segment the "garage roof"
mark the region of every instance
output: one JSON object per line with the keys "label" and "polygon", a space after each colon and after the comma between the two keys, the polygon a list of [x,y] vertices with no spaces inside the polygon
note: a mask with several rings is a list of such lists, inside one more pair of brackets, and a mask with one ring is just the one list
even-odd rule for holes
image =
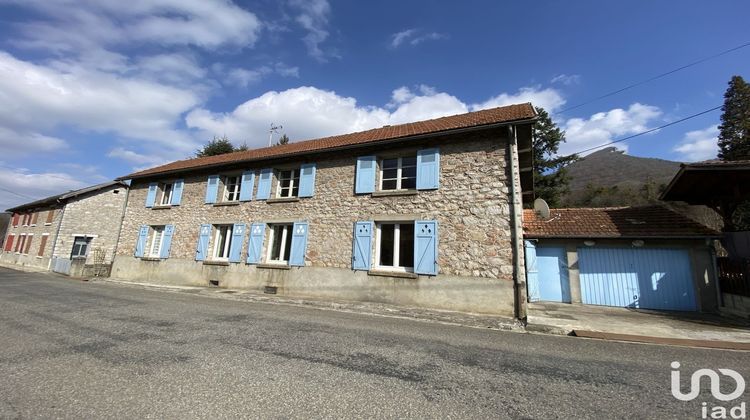
{"label": "garage roof", "polygon": [[720,237],[719,233],[682,215],[660,206],[646,206],[644,207],[581,208],[552,209],[549,219],[543,219],[533,210],[524,210],[524,238],[695,238]]}

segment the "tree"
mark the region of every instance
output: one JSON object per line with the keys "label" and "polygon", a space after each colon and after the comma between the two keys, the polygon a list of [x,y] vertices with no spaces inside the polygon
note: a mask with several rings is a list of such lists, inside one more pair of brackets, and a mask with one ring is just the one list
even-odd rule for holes
{"label": "tree", "polygon": [[540,107],[535,107],[539,116],[534,128],[535,133],[533,143],[534,175],[534,188],[537,197],[542,198],[552,207],[558,207],[563,196],[569,192],[569,177],[567,173],[566,166],[578,159],[578,155],[562,156],[557,155],[560,144],[565,142],[565,132],[559,129],[544,109]]}
{"label": "tree", "polygon": [[212,140],[207,143],[203,148],[196,151],[196,157],[203,157],[219,155],[233,152],[237,151],[233,145],[225,135],[220,138],[216,138],[215,135]]}
{"label": "tree", "polygon": [[277,147],[279,145],[285,145],[289,143],[289,137],[285,134],[283,134],[279,139],[277,143],[276,142]]}
{"label": "tree", "polygon": [[719,158],[727,161],[750,159],[750,85],[740,76],[733,76],[725,93],[718,138],[719,150]]}

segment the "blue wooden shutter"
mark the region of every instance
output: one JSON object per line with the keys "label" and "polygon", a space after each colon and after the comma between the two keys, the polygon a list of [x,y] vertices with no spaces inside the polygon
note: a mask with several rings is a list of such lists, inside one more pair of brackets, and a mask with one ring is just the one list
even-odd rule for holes
{"label": "blue wooden shutter", "polygon": [[208,247],[211,231],[211,224],[202,224],[200,228],[200,232],[197,246],[195,260],[198,261],[204,261],[207,257]]}
{"label": "blue wooden shutter", "polygon": [[181,200],[184,184],[184,179],[178,179],[173,184],[173,188],[171,200],[170,205],[181,205]]}
{"label": "blue wooden shutter", "polygon": [[300,176],[299,197],[312,197],[314,194],[314,190],[316,171],[316,163],[309,163],[301,165],[300,170]]}
{"label": "blue wooden shutter", "polygon": [[416,186],[418,190],[439,189],[439,183],[440,167],[439,162],[440,160],[439,149],[435,148],[431,149],[425,149],[417,151],[417,173]]}
{"label": "blue wooden shutter", "polygon": [[377,168],[375,156],[363,156],[357,158],[355,181],[355,194],[371,193],[375,191],[376,168]]}
{"label": "blue wooden shutter", "polygon": [[369,270],[371,266],[371,250],[373,227],[373,221],[359,221],[354,223],[354,225],[352,260],[352,268],[355,270]]}
{"label": "blue wooden shutter", "polygon": [[245,230],[246,224],[233,224],[232,236],[230,244],[229,262],[240,262],[242,258],[240,258],[242,247],[244,240]]}
{"label": "blue wooden shutter", "polygon": [[297,222],[293,224],[293,229],[289,264],[292,266],[305,266],[305,255],[307,243],[308,231],[309,230],[308,223],[304,222]]}
{"label": "blue wooden shutter", "polygon": [[538,273],[537,263],[536,246],[533,241],[525,240],[525,255],[526,277],[528,298],[530,302],[535,302],[540,300],[540,293]]}
{"label": "blue wooden shutter", "polygon": [[257,264],[261,262],[261,257],[265,232],[265,223],[255,223],[251,225],[251,229],[248,246],[248,251],[247,264]]}
{"label": "blue wooden shutter", "polygon": [[438,226],[437,221],[425,220],[420,221],[415,221],[414,234],[414,272],[420,274],[437,275],[437,244],[438,240],[437,231]]}
{"label": "blue wooden shutter", "polygon": [[169,258],[170,253],[171,249],[171,243],[174,231],[174,225],[165,225],[163,234],[162,245],[160,251],[160,258],[164,259]]}
{"label": "blue wooden shutter", "polygon": [[145,207],[149,208],[154,206],[156,198],[156,196],[158,188],[158,183],[154,182],[149,184],[146,200]]}
{"label": "blue wooden shutter", "polygon": [[216,203],[218,194],[219,182],[219,175],[212,175],[208,177],[207,186],[205,198],[205,202],[211,204]]}
{"label": "blue wooden shutter", "polygon": [[265,200],[269,199],[271,190],[271,185],[273,170],[269,168],[261,169],[258,183],[257,198],[259,200]]}
{"label": "blue wooden shutter", "polygon": [[242,175],[241,181],[240,192],[240,201],[251,201],[253,196],[253,191],[255,179],[255,171],[245,171]]}
{"label": "blue wooden shutter", "polygon": [[135,252],[135,257],[143,257],[145,251],[149,229],[150,229],[148,225],[142,225],[139,231],[139,234],[136,245]]}

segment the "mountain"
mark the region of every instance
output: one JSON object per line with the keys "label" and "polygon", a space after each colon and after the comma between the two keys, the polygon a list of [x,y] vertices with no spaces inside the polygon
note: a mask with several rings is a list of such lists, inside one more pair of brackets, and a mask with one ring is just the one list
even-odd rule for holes
{"label": "mountain", "polygon": [[680,162],[670,161],[661,159],[640,157],[628,155],[614,147],[609,147],[588,155],[568,166],[568,173],[571,179],[570,186],[570,192],[563,200],[564,205],[570,207],[636,205],[648,204],[656,200],[659,194],[680,168]]}

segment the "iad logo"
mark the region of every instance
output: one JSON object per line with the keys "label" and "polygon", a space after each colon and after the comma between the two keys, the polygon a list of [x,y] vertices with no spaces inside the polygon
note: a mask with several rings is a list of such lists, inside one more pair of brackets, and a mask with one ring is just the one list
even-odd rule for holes
{"label": "iad logo", "polygon": [[[721,393],[721,378],[717,372],[711,369],[699,369],[692,374],[690,381],[690,389],[688,393],[683,393],[681,389],[680,367],[680,363],[676,361],[671,363],[672,370],[671,375],[671,387],[672,395],[677,399],[683,401],[691,401],[695,399],[699,396],[700,392],[701,378],[707,377],[709,381],[712,396],[717,400],[725,402],[734,400],[740,397],[744,393],[746,384],[743,377],[737,372],[731,369],[717,369],[721,374],[730,378],[734,381],[735,387],[734,391],[727,394]],[[729,418],[738,419],[746,419],[746,410],[745,401],[736,406],[727,408],[719,405],[709,408],[708,403],[702,402],[702,418],[723,419]]]}

